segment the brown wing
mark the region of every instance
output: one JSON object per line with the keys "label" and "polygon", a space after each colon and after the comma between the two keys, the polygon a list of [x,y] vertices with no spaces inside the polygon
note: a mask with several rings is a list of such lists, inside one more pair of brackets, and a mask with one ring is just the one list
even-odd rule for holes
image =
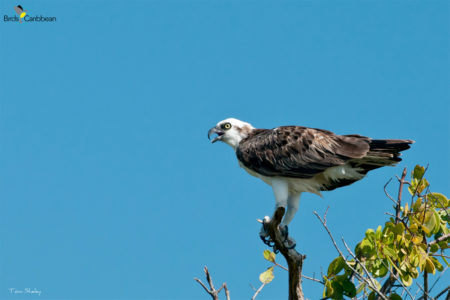
{"label": "brown wing", "polygon": [[348,160],[364,157],[369,150],[370,138],[357,135],[343,136],[336,135],[329,131],[297,126],[286,126],[273,129],[256,129],[245,139],[241,141],[236,151],[237,158],[246,167],[260,174],[267,176],[280,176],[300,178],[310,178],[330,167],[337,166],[345,164]]}

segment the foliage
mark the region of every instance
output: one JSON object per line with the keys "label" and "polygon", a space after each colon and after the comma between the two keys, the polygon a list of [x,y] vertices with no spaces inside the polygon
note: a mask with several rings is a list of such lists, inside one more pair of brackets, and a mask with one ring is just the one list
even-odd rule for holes
{"label": "foliage", "polygon": [[404,181],[412,197],[410,202],[401,206],[401,191],[395,207],[395,213],[383,226],[379,226],[376,230],[368,229],[363,240],[356,245],[354,254],[350,259],[339,256],[330,263],[327,274],[324,278],[325,283],[323,296],[332,299],[341,299],[345,296],[352,298],[359,295],[370,300],[380,296],[380,292],[388,299],[402,299],[394,290],[393,286],[400,286],[404,291],[421,275],[427,277],[428,273],[434,274],[444,270],[443,264],[449,266],[446,259],[445,250],[449,248],[449,198],[439,193],[429,192],[429,182],[424,178],[425,168],[417,165],[412,173],[410,182]]}

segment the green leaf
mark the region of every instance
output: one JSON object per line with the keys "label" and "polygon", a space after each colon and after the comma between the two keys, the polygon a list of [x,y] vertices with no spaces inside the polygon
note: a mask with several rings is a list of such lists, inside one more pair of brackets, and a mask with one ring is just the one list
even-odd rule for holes
{"label": "green leaf", "polygon": [[392,231],[398,235],[398,234],[402,234],[404,232],[405,228],[403,224],[404,223],[399,223],[395,225],[392,229]]}
{"label": "green leaf", "polygon": [[265,259],[271,262],[275,263],[276,254],[273,252],[269,250],[264,250],[263,255]]}
{"label": "green leaf", "polygon": [[336,281],[332,281],[331,284],[332,284],[333,292],[332,299],[342,299],[343,297],[343,291],[344,293],[343,287],[340,282]]}
{"label": "green leaf", "polygon": [[344,292],[345,295],[351,298],[355,297],[357,293],[356,292],[356,288],[354,284],[350,281],[348,280],[346,280],[342,282],[342,285]]}
{"label": "green leaf", "polygon": [[325,283],[325,286],[324,297],[330,297],[332,296],[334,291],[332,286],[331,281],[327,280]]}
{"label": "green leaf", "polygon": [[345,265],[345,261],[342,257],[338,256],[340,257],[335,258],[330,264],[328,268],[327,275],[329,277],[331,277],[338,274],[344,267]]}
{"label": "green leaf", "polygon": [[442,259],[449,268],[450,266],[450,265],[445,258],[446,257],[441,257]]}
{"label": "green leaf", "polygon": [[273,269],[275,267],[270,267],[264,272],[260,274],[259,279],[261,282],[266,284],[271,282],[274,278]]}
{"label": "green leaf", "polygon": [[441,272],[445,269],[444,268],[441,264],[436,258],[432,257],[431,256],[431,261],[432,261],[436,269],[440,272]]}
{"label": "green leaf", "polygon": [[430,246],[430,252],[433,253],[437,252],[439,250],[439,246],[438,244],[434,244]]}
{"label": "green leaf", "polygon": [[362,282],[364,283],[361,283],[358,287],[357,292],[356,290],[356,294],[358,294],[365,288],[366,284],[367,283]]}
{"label": "green leaf", "polygon": [[365,234],[367,238],[368,238],[374,235],[374,233],[375,233],[373,229],[369,228],[369,230],[368,228]]}
{"label": "green leaf", "polygon": [[401,296],[395,293],[392,293],[389,298],[391,300],[402,300]]}
{"label": "green leaf", "polygon": [[412,177],[419,180],[422,179],[425,173],[425,168],[423,166],[417,165],[416,165],[412,173]]}
{"label": "green leaf", "polygon": [[420,197],[418,198],[417,199],[414,203],[413,202],[412,208],[414,212],[417,212],[420,208],[422,204],[422,198]]}
{"label": "green leaf", "polygon": [[404,285],[407,286],[407,287],[412,285],[413,281],[412,277],[410,276],[408,275],[410,274],[406,274],[402,276],[401,275],[401,279]]}
{"label": "green leaf", "polygon": [[430,199],[437,208],[447,208],[449,205],[449,201],[446,196],[440,193],[430,193],[428,195]]}
{"label": "green leaf", "polygon": [[[388,268],[384,265],[380,259],[381,263],[377,266],[379,267],[372,272],[375,277],[383,277],[387,274],[388,270]],[[387,263],[386,264],[387,266]]]}
{"label": "green leaf", "polygon": [[427,257],[426,259],[425,266],[425,271],[429,273],[435,274],[435,272],[436,268],[431,259]]}
{"label": "green leaf", "polygon": [[425,213],[425,218],[422,228],[425,232],[427,236],[431,236],[432,233],[433,235],[436,225],[437,225],[435,216],[434,215],[433,211],[429,211]]}
{"label": "green leaf", "polygon": [[421,235],[417,235],[412,238],[412,242],[417,245],[421,243],[423,239],[423,237]]}
{"label": "green leaf", "polygon": [[380,226],[378,226],[376,231],[375,235],[378,241],[381,237],[382,233],[382,227]]}
{"label": "green leaf", "polygon": [[391,258],[396,259],[398,258],[398,256],[395,251],[395,250],[387,246],[386,245],[383,249],[384,254],[391,257]]}
{"label": "green leaf", "polygon": [[374,246],[373,242],[368,239],[369,238],[364,238],[356,247],[355,251],[358,256],[371,257],[374,252]]}

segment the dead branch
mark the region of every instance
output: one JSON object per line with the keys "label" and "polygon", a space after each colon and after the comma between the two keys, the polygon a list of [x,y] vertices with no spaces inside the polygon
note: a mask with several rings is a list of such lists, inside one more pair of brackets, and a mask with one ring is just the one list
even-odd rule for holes
{"label": "dead branch", "polygon": [[[304,275],[301,275],[301,277],[306,279],[312,281],[320,283],[324,285],[326,283],[322,281],[315,278],[314,276],[312,277]],[[275,265],[281,268],[286,271],[288,271],[288,268],[285,267],[281,265],[276,262],[271,262]]]}
{"label": "dead branch", "polygon": [[266,284],[267,283],[263,283],[255,292],[251,299],[252,300],[256,299],[257,296],[264,287]]}
{"label": "dead branch", "polygon": [[226,300],[230,300],[230,295],[226,283],[223,283],[221,287],[217,290],[215,288],[211,277],[208,269],[205,265],[204,269],[205,275],[209,285],[209,289],[200,279],[194,277],[194,280],[198,282],[204,289],[208,294],[210,294],[213,299],[214,300],[219,300],[218,294],[219,294],[222,289],[224,289],[226,296]]}
{"label": "dead branch", "polygon": [[387,197],[396,204],[397,202],[397,201],[393,199],[387,191],[387,187],[392,180],[392,178],[390,178],[384,186],[384,192]]}
{"label": "dead branch", "polygon": [[270,238],[274,243],[276,249],[279,250],[286,260],[288,265],[289,279],[289,300],[304,300],[305,298],[302,290],[301,281],[301,275],[303,263],[305,257],[299,253],[294,249],[287,248],[284,244],[284,237],[279,228],[279,224],[280,224],[285,212],[285,207],[278,207],[275,211],[270,221],[266,223],[268,233]]}

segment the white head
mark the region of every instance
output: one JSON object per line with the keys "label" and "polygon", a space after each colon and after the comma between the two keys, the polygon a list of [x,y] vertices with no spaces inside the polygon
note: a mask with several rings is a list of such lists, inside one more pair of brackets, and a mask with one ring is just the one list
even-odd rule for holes
{"label": "white head", "polygon": [[213,133],[218,135],[212,140],[212,144],[217,141],[221,141],[226,143],[235,149],[239,144],[240,141],[248,136],[249,134],[254,128],[251,124],[233,118],[229,118],[219,122],[215,127],[211,128],[208,132],[208,137],[209,139]]}

